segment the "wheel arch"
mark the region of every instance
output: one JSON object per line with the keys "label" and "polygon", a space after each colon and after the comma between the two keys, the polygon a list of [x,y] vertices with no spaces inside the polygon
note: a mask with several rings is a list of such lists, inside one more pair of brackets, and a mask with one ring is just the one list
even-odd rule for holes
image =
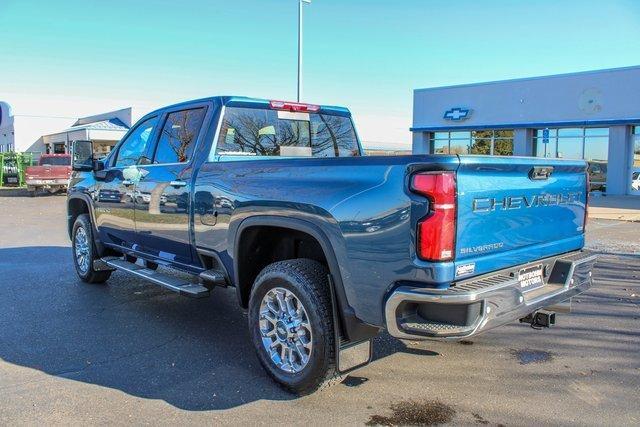
{"label": "wheel arch", "polygon": [[103,254],[105,248],[100,239],[96,225],[94,213],[92,206],[91,200],[88,195],[82,194],[73,194],[68,196],[67,205],[67,223],[68,234],[70,239],[72,238],[73,226],[78,216],[82,214],[87,214],[89,215],[93,233],[92,233],[96,248],[99,254]]}
{"label": "wheel arch", "polygon": [[235,233],[233,252],[233,259],[234,279],[238,301],[242,307],[247,307],[247,305],[253,282],[248,283],[242,272],[242,252],[247,246],[243,240],[251,229],[263,227],[273,227],[306,234],[316,241],[324,256],[330,275],[331,294],[334,295],[338,318],[343,337],[350,341],[356,342],[370,338],[379,332],[379,328],[370,325],[357,318],[353,309],[348,302],[337,258],[330,240],[324,231],[314,223],[300,219],[288,217],[266,215],[247,218],[240,223]]}

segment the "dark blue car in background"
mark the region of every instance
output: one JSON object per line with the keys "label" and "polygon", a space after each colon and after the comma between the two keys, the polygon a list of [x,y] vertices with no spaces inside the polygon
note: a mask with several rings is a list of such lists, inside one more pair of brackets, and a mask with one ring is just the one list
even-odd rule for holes
{"label": "dark blue car in background", "polygon": [[591,286],[594,256],[583,250],[589,186],[585,161],[527,158],[444,155],[364,157],[349,111],[345,108],[235,97],[214,97],[162,108],[143,117],[104,160],[93,160],[90,142],[74,143],[74,173],[68,194],[68,224],[77,274],[86,283],[105,283],[115,268],[192,297],[207,296],[215,286],[234,286],[240,306],[248,309],[249,330],[260,361],[268,373],[286,389],[302,394],[310,393],[371,360],[371,338],[385,328],[394,337],[413,339],[461,339],[518,319],[534,326],[549,326],[555,322],[555,311],[566,308],[568,300]]}

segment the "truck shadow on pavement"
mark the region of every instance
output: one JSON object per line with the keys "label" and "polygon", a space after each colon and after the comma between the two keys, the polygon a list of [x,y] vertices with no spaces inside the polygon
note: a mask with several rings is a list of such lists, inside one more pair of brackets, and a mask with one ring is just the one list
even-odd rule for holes
{"label": "truck shadow on pavement", "polygon": [[[78,280],[73,269],[70,247],[37,247],[0,248],[0,358],[8,363],[38,370],[54,376],[120,390],[130,395],[147,399],[161,399],[174,406],[187,410],[227,409],[258,400],[290,400],[296,397],[281,390],[264,372],[257,359],[249,339],[245,315],[238,306],[233,289],[216,289],[208,299],[189,299],[116,271],[106,285],[87,285]],[[376,339],[374,351],[375,360],[402,351],[425,355],[437,355],[429,350],[409,349],[401,342],[384,335]],[[25,383],[18,368],[12,371],[9,364],[9,384]]]}

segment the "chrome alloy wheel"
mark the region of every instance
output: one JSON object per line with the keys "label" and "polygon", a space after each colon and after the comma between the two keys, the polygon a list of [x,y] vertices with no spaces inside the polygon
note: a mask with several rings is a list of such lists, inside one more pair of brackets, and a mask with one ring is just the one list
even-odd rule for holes
{"label": "chrome alloy wheel", "polygon": [[294,373],[302,371],[309,361],[312,350],[312,334],[308,316],[303,304],[294,293],[286,289],[278,287],[270,290],[263,298],[260,305],[259,329],[262,339],[263,346],[275,365],[285,372]]}
{"label": "chrome alloy wheel", "polygon": [[76,231],[75,237],[74,246],[76,261],[78,267],[80,271],[84,274],[89,270],[90,256],[90,248],[87,233],[83,227],[79,227]]}

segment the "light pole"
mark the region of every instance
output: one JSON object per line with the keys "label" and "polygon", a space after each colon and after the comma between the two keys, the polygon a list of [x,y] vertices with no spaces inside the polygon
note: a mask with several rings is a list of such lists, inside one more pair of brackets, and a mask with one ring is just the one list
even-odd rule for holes
{"label": "light pole", "polygon": [[298,6],[298,65],[297,88],[297,101],[300,102],[302,95],[302,54],[303,32],[303,3],[311,4],[311,0],[298,0],[299,5]]}

